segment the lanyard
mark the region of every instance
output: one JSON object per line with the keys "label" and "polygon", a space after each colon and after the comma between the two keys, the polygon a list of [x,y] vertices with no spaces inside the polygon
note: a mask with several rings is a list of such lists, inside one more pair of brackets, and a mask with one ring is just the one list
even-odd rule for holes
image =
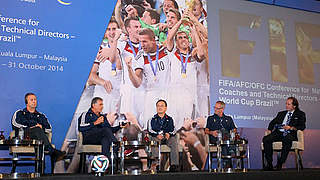
{"label": "lanyard", "polygon": [[147,53],[148,60],[154,75],[155,77],[157,72],[158,66],[159,54],[159,50],[157,45],[156,56],[156,61],[155,59],[156,63],[154,67],[152,61],[152,60],[149,53]]}
{"label": "lanyard", "polygon": [[[128,43],[134,55],[135,58],[137,55],[137,53],[136,53],[132,43],[130,39],[129,38]],[[139,42],[139,46],[138,51],[142,50],[141,49],[141,45]]]}
{"label": "lanyard", "polygon": [[[189,52],[188,52],[185,59],[184,58],[180,52],[181,67],[182,68],[181,71],[182,73],[186,73],[186,70],[188,61],[190,54],[189,56]],[[185,64],[184,62],[185,60]]]}

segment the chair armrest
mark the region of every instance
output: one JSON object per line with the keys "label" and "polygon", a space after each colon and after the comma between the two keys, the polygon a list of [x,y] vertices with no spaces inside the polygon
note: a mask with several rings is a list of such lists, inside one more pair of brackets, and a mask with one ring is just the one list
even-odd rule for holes
{"label": "chair armrest", "polygon": [[83,137],[82,132],[79,131],[78,135],[78,139],[77,144],[78,146],[82,146],[83,144]]}
{"label": "chair armrest", "polygon": [[270,131],[268,130],[266,130],[264,134],[264,136],[266,136],[270,134]]}
{"label": "chair armrest", "polygon": [[180,133],[176,133],[175,135],[176,137],[177,143],[180,144],[179,139],[180,141]]}
{"label": "chair armrest", "polygon": [[50,143],[52,142],[52,132],[48,132],[50,133],[45,133],[47,136]]}
{"label": "chair armrest", "polygon": [[[45,133],[47,136],[50,143],[52,142],[52,132],[48,132],[50,133]],[[15,130],[12,130],[10,133],[9,137],[10,137],[11,140],[14,136],[15,138]]]}
{"label": "chair armrest", "polygon": [[297,134],[298,142],[304,143],[304,135],[303,131],[299,130],[297,130]]}
{"label": "chair armrest", "polygon": [[205,149],[207,150],[209,147],[210,142],[209,141],[209,135],[207,134],[205,134]]}

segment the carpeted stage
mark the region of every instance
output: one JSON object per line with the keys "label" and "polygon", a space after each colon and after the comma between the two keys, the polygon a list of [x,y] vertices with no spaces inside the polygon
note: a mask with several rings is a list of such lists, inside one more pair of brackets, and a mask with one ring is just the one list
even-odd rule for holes
{"label": "carpeted stage", "polygon": [[287,169],[280,171],[269,171],[267,172],[259,170],[251,170],[245,173],[241,172],[233,173],[213,173],[203,172],[165,173],[161,173],[150,175],[108,175],[101,177],[95,177],[94,175],[84,174],[67,174],[47,175],[43,176],[38,179],[71,180],[82,180],[95,179],[100,178],[98,179],[117,180],[162,180],[166,179],[183,180],[274,180],[278,179],[285,180],[320,180],[320,169],[305,169],[299,172],[293,169]]}

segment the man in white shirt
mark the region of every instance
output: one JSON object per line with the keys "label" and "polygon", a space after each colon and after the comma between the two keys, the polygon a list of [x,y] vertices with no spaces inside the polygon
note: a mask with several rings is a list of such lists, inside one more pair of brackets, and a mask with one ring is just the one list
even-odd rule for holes
{"label": "man in white shirt", "polygon": [[124,22],[125,28],[127,32],[127,38],[120,38],[117,43],[117,47],[118,51],[116,51],[121,61],[123,71],[123,75],[122,80],[120,87],[120,96],[121,98],[120,113],[132,113],[138,121],[141,126],[142,124],[142,118],[143,106],[140,105],[144,103],[144,87],[143,85],[138,88],[134,87],[129,77],[128,69],[124,61],[126,58],[130,58],[134,59],[138,53],[141,49],[141,45],[139,42],[139,32],[141,29],[141,25],[138,18],[134,17],[127,17]]}
{"label": "man in white shirt", "polygon": [[[157,45],[153,31],[150,29],[145,28],[140,31],[139,35],[141,46],[143,50],[137,56],[134,60],[131,58],[126,58],[127,65],[130,79],[132,83],[136,88],[140,87],[143,81],[144,81],[146,93],[145,94],[145,98],[143,116],[143,120],[146,120],[151,117],[156,110],[154,104],[160,99],[167,100],[167,93],[168,85],[170,81],[170,61],[165,47]],[[146,123],[145,121],[142,128],[145,129],[147,121]]]}
{"label": "man in white shirt", "polygon": [[[200,43],[200,39],[198,34],[194,27],[195,26],[190,25],[190,33],[185,27],[182,31],[180,27],[183,24],[189,23],[184,14],[184,17],[178,21],[168,33],[167,44],[167,49],[172,52],[169,55],[171,63],[171,79],[170,83],[168,104],[170,104],[170,109],[168,109],[168,113],[170,113],[175,121],[176,130],[180,129],[183,124],[185,119],[190,118],[196,118],[191,114],[194,114],[197,103],[197,66],[196,62],[201,62],[204,58],[203,51],[195,46]],[[195,47],[193,47],[189,39],[189,34],[194,34],[194,43]]]}

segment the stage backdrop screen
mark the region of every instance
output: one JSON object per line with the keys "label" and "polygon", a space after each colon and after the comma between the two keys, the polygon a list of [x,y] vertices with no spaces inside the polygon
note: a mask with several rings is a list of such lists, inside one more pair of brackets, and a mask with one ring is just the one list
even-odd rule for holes
{"label": "stage backdrop screen", "polygon": [[307,128],[320,129],[320,121],[318,121],[320,100],[320,18],[319,14],[245,1],[230,1],[210,0],[208,3],[208,12],[209,52],[211,72],[211,97],[213,101],[220,100],[224,101],[227,105],[225,112],[233,117],[239,127],[249,127],[266,128],[268,123],[275,117],[277,112],[281,110],[285,110],[285,102],[288,97],[293,96],[299,100],[301,109],[307,113]]}
{"label": "stage backdrop screen", "polygon": [[98,51],[98,48],[104,35],[105,28],[110,18],[115,5],[116,1],[104,0],[97,0],[93,1],[87,0],[76,1],[70,0],[53,0],[49,1],[29,0],[2,0],[0,8],[0,109],[1,124],[0,129],[5,131],[7,137],[11,129],[11,118],[14,112],[25,107],[24,100],[25,93],[32,92],[36,94],[38,98],[38,111],[45,113],[53,128],[53,141],[56,146],[60,146],[68,127],[69,122],[72,116],[78,102],[90,70],[87,67],[91,65]]}

